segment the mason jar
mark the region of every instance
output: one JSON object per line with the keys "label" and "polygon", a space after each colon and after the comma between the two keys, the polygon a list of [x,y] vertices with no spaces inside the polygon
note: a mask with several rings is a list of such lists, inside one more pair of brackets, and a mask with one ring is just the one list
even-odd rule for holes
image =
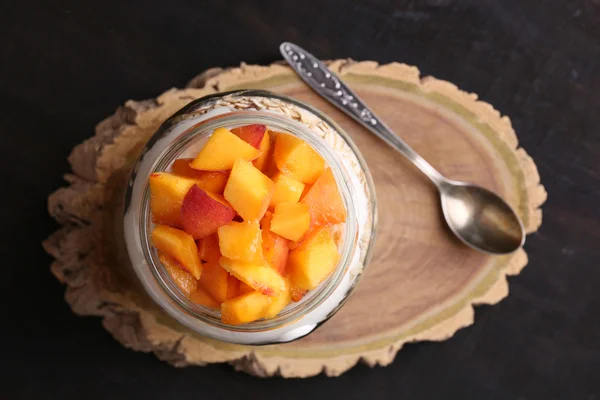
{"label": "mason jar", "polygon": [[[132,171],[124,198],[124,223],[123,228],[126,250],[133,271],[143,290],[164,312],[184,326],[201,335],[225,342],[252,345],[288,342],[305,336],[333,315],[345,303],[361,276],[369,260],[376,230],[377,206],[373,182],[365,162],[349,136],[329,118],[312,107],[290,98],[265,91],[245,90],[212,95],[193,101],[168,119],[149,140],[140,155]],[[315,289],[310,291],[298,302],[292,302],[275,317],[236,326],[221,323],[219,310],[208,308],[191,302],[172,280],[168,272],[159,262],[158,255],[151,242],[151,235],[154,225],[151,219],[149,177],[154,172],[167,171],[177,158],[196,156],[215,128],[224,127],[229,129],[249,124],[264,124],[271,130],[293,135],[303,140],[321,155],[333,173],[347,212],[347,220],[341,227],[338,249],[340,256],[337,266],[331,275]]]}

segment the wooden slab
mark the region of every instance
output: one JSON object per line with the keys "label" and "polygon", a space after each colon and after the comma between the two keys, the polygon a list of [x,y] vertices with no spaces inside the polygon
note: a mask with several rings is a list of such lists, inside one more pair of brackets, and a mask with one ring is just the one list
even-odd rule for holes
{"label": "wooden slab", "polygon": [[[71,186],[57,190],[49,199],[49,211],[63,227],[43,243],[55,260],[52,272],[67,285],[66,298],[76,314],[103,316],[103,324],[124,346],[142,351],[152,351],[160,358],[177,366],[230,362],[236,369],[262,376],[308,377],[322,372],[331,376],[339,375],[361,360],[370,365],[388,365],[404,343],[422,340],[444,340],[460,329],[473,323],[473,304],[495,304],[508,294],[506,275],[518,274],[528,261],[524,251],[501,257],[480,254],[465,247],[452,237],[442,220],[436,191],[426,178],[400,156],[313,93],[285,66],[277,64],[266,67],[242,65],[239,69],[211,69],[192,80],[187,89],[166,91],[154,101],[130,102],[97,126],[95,136],[75,148],[69,159],[74,173],[65,176]],[[254,348],[223,343],[201,337],[178,325],[131,285],[123,271],[114,230],[121,223],[118,206],[129,169],[141,146],[165,119],[190,101],[207,94],[241,88],[261,88],[292,96],[315,106],[331,116],[351,135],[365,156],[374,178],[379,204],[379,231],[373,258],[355,292],[343,309],[313,334],[294,343]],[[524,150],[520,149],[509,120],[474,95],[463,92],[450,83],[430,78],[420,79],[417,68],[395,63],[380,66],[374,62],[338,60],[329,64],[395,131],[445,175],[453,179],[472,181],[500,193],[518,210],[529,233],[537,230],[541,223],[540,205],[547,199],[534,163]]]}

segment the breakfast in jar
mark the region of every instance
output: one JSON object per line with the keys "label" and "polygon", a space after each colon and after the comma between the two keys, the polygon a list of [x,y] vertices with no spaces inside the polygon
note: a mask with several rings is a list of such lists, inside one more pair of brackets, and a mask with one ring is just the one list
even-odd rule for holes
{"label": "breakfast in jar", "polygon": [[181,158],[174,161],[168,171],[151,174],[149,178],[151,211],[153,224],[152,243],[158,253],[160,262],[180,289],[192,302],[206,307],[220,309],[222,323],[236,325],[277,316],[290,302],[297,302],[327,279],[335,269],[340,257],[338,248],[341,229],[346,220],[346,209],[331,169],[314,149],[298,137],[268,129],[265,125],[253,124],[230,129],[222,127],[215,130],[194,158]]}

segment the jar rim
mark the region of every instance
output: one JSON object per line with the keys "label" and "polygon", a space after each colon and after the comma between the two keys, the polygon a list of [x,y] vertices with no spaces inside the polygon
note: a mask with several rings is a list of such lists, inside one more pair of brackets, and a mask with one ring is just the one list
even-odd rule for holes
{"label": "jar rim", "polygon": [[[189,328],[219,340],[240,343],[260,344],[261,340],[239,337],[252,333],[272,331],[295,324],[324,304],[346,276],[357,252],[359,229],[355,188],[351,184],[351,178],[340,157],[325,141],[307,126],[284,115],[268,111],[254,110],[223,110],[213,113],[198,114],[199,105],[205,105],[232,94],[242,97],[261,96],[281,99],[285,97],[263,91],[238,91],[208,96],[194,101],[169,118],[152,137],[142,151],[131,176],[125,200],[125,231],[132,231],[131,222],[138,222],[137,236],[139,243],[133,245],[131,235],[126,236],[127,247],[136,274],[153,300],[172,317]],[[217,312],[191,302],[179,289],[159,262],[156,251],[150,243],[150,232],[152,225],[149,202],[150,196],[148,178],[151,173],[164,171],[191,145],[209,134],[218,127],[224,126],[229,128],[259,122],[275,130],[291,134],[305,141],[322,156],[331,169],[343,199],[347,214],[342,243],[339,247],[340,259],[330,276],[301,302],[283,311],[275,317],[237,326],[222,323]],[[340,303],[333,306],[326,315],[321,315],[317,321],[313,320],[306,321],[307,333],[301,334],[296,326],[294,337],[290,339],[284,336],[270,335],[263,343],[293,340],[303,336],[325,321],[339,309],[355,285],[357,277]],[[349,147],[358,159],[373,197],[373,216],[371,238],[375,235],[376,207],[374,188],[367,167],[355,146]],[[139,204],[133,204],[134,185],[140,186],[139,178],[144,181]],[[339,127],[330,125],[334,133],[351,142],[345,133]],[[363,267],[370,257],[370,245],[363,260]],[[330,123],[321,114],[310,110],[319,119]],[[306,110],[306,105],[286,97],[296,105],[301,104]],[[144,260],[139,260],[140,250]],[[145,169],[139,168],[145,162]],[[148,270],[153,279],[148,276]]]}

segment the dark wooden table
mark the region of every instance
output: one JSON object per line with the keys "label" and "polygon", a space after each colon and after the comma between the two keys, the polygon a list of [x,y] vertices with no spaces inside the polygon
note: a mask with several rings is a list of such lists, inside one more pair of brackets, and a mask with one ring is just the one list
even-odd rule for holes
{"label": "dark wooden table", "polygon": [[[373,1],[148,1],[21,1],[2,2],[0,6],[0,143],[2,231],[0,245],[3,270],[1,276],[3,365],[0,399],[93,398],[203,398],[207,399],[269,397],[292,399],[335,398],[600,399],[600,189],[600,1],[485,0]],[[433,75],[476,93],[512,119],[521,143],[535,160],[549,195],[541,231],[529,237],[526,247],[531,262],[521,275],[510,279],[511,295],[497,306],[476,309],[476,323],[445,342],[413,344],[401,350],[392,366],[372,369],[360,365],[336,380],[321,376],[309,380],[256,379],[233,371],[227,366],[175,369],[148,355],[124,349],[103,330],[98,319],[73,316],[63,300],[63,290],[47,269],[51,261],[39,243],[56,228],[44,209],[47,195],[62,183],[61,175],[69,170],[65,158],[73,146],[91,135],[95,124],[129,98],[147,99],[172,86],[181,86],[198,72],[213,66],[232,66],[240,63],[269,63],[279,58],[277,47],[282,39],[297,42],[323,58],[351,57],[358,60],[399,61],[418,66],[424,75]]]}

